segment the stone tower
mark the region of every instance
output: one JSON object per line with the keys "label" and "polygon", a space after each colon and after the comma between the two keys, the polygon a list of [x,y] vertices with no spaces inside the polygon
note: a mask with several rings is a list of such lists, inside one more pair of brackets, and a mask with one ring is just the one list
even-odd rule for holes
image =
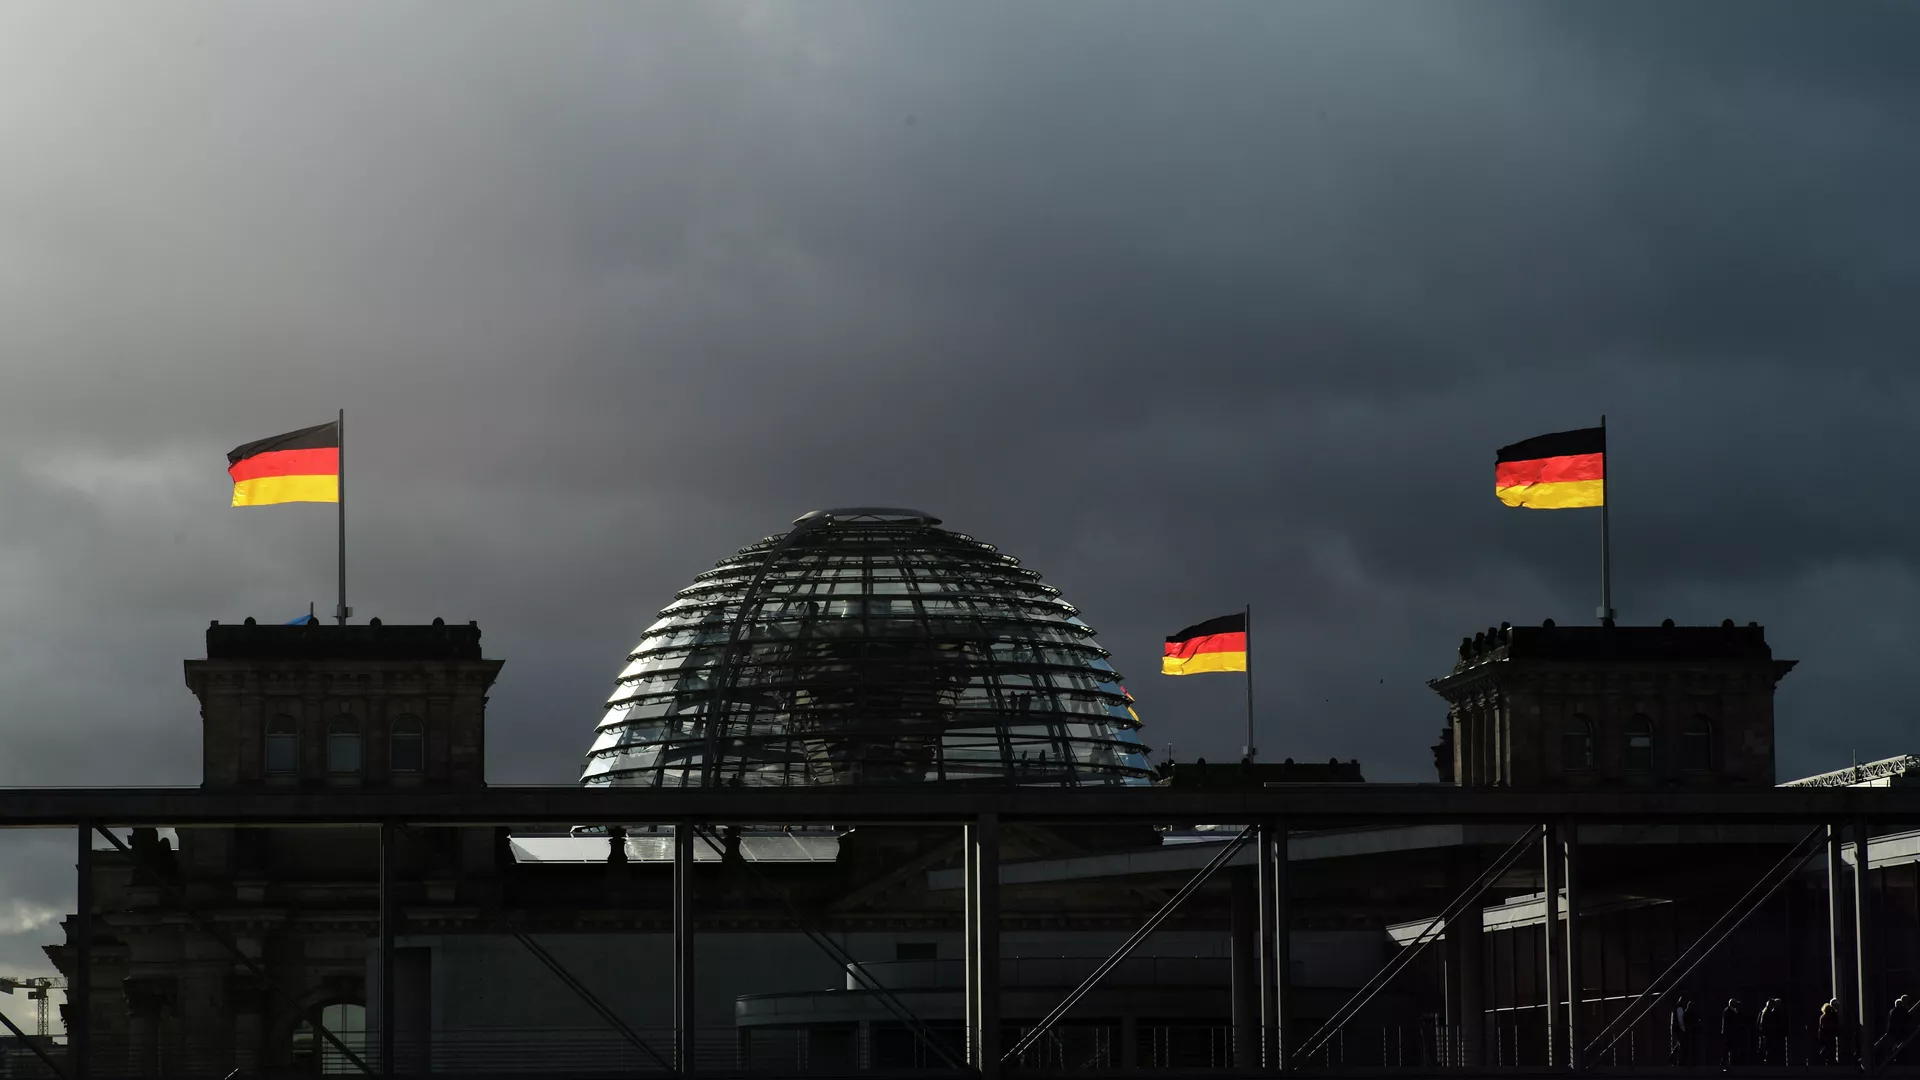
{"label": "stone tower", "polygon": [[[177,853],[154,829],[133,829],[130,859],[103,850],[92,857],[94,910],[66,920],[67,943],[47,953],[71,981],[80,963],[76,935],[92,940],[85,1001],[95,1050],[89,1065],[98,1075],[155,1075],[205,1070],[201,1062],[281,1074],[320,1071],[294,1048],[302,1013],[269,994],[212,937],[183,934],[175,887],[252,956],[271,980],[312,1010],[352,1010],[345,1029],[364,1028],[372,1001],[370,941],[378,926],[379,831],[363,826],[273,829],[211,826],[179,829]],[[297,791],[325,787],[481,787],[484,783],[484,706],[503,662],[482,657],[478,625],[322,625],[259,625],[210,625],[204,658],[185,661],[186,682],[201,704],[205,788]],[[456,899],[497,864],[491,830],[415,829],[395,855],[395,879],[410,895]],[[397,1000],[426,1002],[423,948],[400,948],[394,956]],[[403,1007],[400,1032],[424,1031],[432,1021]],[[205,1059],[179,1056],[188,1045]]]}
{"label": "stone tower", "polygon": [[1671,619],[1657,627],[1557,626],[1550,620],[1538,627],[1501,626],[1463,640],[1452,673],[1429,684],[1450,704],[1448,723],[1437,751],[1450,750],[1450,761],[1438,762],[1442,780],[1463,786],[1558,787],[1705,786],[1772,786],[1774,782],[1773,696],[1775,688],[1796,662],[1775,659],[1757,622],[1739,628],[1729,619],[1717,627],[1676,627]]}
{"label": "stone tower", "polygon": [[376,619],[365,625],[257,625],[250,619],[243,625],[212,624],[207,631],[207,657],[185,661],[186,682],[200,701],[203,724],[203,787],[421,786],[474,788],[484,784],[484,710],[487,693],[503,663],[482,658],[478,625],[450,626],[438,618],[430,625],[384,626]]}

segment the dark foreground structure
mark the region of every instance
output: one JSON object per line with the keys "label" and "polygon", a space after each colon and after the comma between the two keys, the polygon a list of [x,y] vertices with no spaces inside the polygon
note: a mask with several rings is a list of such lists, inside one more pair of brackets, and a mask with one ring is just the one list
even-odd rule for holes
{"label": "dark foreground structure", "polygon": [[[23,1039],[7,1061],[14,1073],[77,1077],[262,1075],[1072,1073],[1721,1071],[1901,1070],[1913,1050],[1883,1036],[1897,998],[1920,985],[1920,796],[1904,759],[1776,787],[1772,689],[1792,664],[1773,659],[1760,627],[1498,627],[1469,638],[1435,689],[1450,706],[1433,785],[1364,784],[1357,763],[1148,765],[1129,697],[1077,612],[1012,560],[913,511],[821,512],[731,558],[680,596],[627,659],[576,788],[490,788],[483,783],[486,692],[499,671],[474,626],[214,626],[186,674],[204,717],[205,785],[178,791],[0,791],[0,825],[77,829],[78,910],[49,954],[69,985],[64,1041]],[[1675,1028],[1673,1006],[1690,999],[1698,1021]]]}

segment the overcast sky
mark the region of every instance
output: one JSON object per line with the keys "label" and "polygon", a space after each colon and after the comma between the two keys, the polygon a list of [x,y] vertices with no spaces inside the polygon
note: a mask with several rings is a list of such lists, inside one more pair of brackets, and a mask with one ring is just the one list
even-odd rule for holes
{"label": "overcast sky", "polygon": [[[1210,2],[1116,3],[173,3],[161,8],[15,0],[0,18],[0,686],[0,784],[197,784],[199,723],[179,662],[201,653],[208,620],[282,620],[333,599],[332,508],[228,509],[227,449],[347,411],[351,603],[388,622],[476,619],[505,669],[490,710],[490,777],[499,782],[572,782],[622,656],[675,591],[721,556],[826,505],[916,506],[1025,560],[1082,609],[1138,695],[1150,745],[1219,759],[1242,743],[1239,681],[1154,675],[1164,634],[1251,602],[1264,756],[1360,758],[1372,780],[1425,780],[1445,706],[1427,689],[1463,635],[1499,622],[1589,621],[1598,599],[1598,513],[1508,511],[1490,490],[1495,447],[1609,415],[1617,606],[1624,622],[1760,620],[1779,655],[1803,661],[1778,697],[1781,778],[1920,748],[1905,680],[1920,632],[1909,422],[1920,399],[1915,112],[1920,9],[1908,4]],[[70,900],[71,838],[11,836],[0,881],[1,970],[45,970],[36,950]]]}

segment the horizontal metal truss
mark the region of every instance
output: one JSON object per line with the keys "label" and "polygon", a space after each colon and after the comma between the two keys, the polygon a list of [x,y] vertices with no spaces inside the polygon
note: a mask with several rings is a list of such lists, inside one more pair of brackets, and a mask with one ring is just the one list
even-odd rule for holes
{"label": "horizontal metal truss", "polygon": [[1241,791],[1198,788],[959,788],[940,786],[784,789],[493,787],[463,791],[389,790],[242,791],[193,788],[117,789],[96,788],[0,789],[0,827],[55,827],[90,821],[106,826],[241,826],[405,823],[441,825],[580,825],[601,822],[663,822],[683,819],[737,824],[963,824],[991,814],[1006,822],[1075,823],[1241,823],[1284,816],[1294,831],[1367,825],[1531,823],[1558,818],[1587,823],[1783,824],[1866,819],[1887,830],[1920,826],[1920,788],[1821,788],[1738,791],[1535,792],[1431,786],[1302,784]]}

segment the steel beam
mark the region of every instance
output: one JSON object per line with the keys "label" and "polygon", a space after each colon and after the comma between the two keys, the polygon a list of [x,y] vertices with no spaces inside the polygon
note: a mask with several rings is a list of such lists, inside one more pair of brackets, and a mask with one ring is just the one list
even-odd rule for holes
{"label": "steel beam", "polygon": [[378,829],[379,980],[380,1068],[385,1077],[394,1077],[397,1072],[397,1043],[396,1020],[398,1013],[395,997],[396,927],[398,911],[393,883],[395,848],[395,827],[390,823],[383,823]]}
{"label": "steel beam", "polygon": [[1436,931],[1456,919],[1469,906],[1478,903],[1480,897],[1493,881],[1527,854],[1543,831],[1537,824],[1528,830],[1485,869],[1466,891],[1458,895],[1406,946],[1328,1018],[1314,1034],[1303,1042],[1297,1051],[1289,1051],[1287,1060],[1296,1066],[1302,1065],[1333,1036],[1407,966],[1411,964],[1438,936]]}
{"label": "steel beam", "polygon": [[742,634],[751,623],[751,616],[772,597],[772,590],[765,588],[766,579],[784,554],[799,540],[809,535],[813,529],[831,519],[823,517],[801,520],[768,553],[742,595],[739,613],[729,624],[727,639],[707,671],[713,687],[705,712],[705,740],[701,765],[704,788],[720,788],[719,769],[725,722],[723,710],[728,692],[733,688],[738,672],[735,660]]}
{"label": "steel beam", "polygon": [[1656,824],[1689,823],[1797,824],[1866,818],[1885,828],[1920,826],[1920,788],[1775,788],[1738,790],[1598,790],[1553,792],[1382,784],[1304,784],[1245,790],[1155,787],[943,789],[935,785],[857,788],[660,788],[503,787],[468,790],[395,789],[239,790],[165,789],[0,789],[0,827],[67,827],[85,820],[112,827],[376,825],[385,820],[418,825],[506,826],[621,821],[817,824],[964,824],[988,814],[1005,823],[1081,823],[1288,820],[1295,829],[1424,823],[1517,824],[1572,818],[1584,823]]}
{"label": "steel beam", "polygon": [[1817,827],[1798,842],[1736,901],[1714,924],[1682,952],[1665,971],[1651,981],[1583,1051],[1583,1061],[1595,1061],[1679,985],[1681,981],[1709,956],[1773,896],[1819,849],[1815,842],[1823,833],[1825,827]]}
{"label": "steel beam", "polygon": [[1003,1059],[1003,1064],[1012,1063],[1043,1036],[1077,1003],[1107,975],[1122,963],[1188,898],[1204,886],[1216,871],[1230,861],[1256,832],[1256,826],[1247,826],[1204,867],[1185,883],[1176,893],[1072,991],[1019,1040]]}
{"label": "steel beam", "polygon": [[1260,910],[1258,880],[1259,866],[1234,868],[1228,875],[1230,879],[1231,1059],[1235,1068],[1252,1071],[1260,1065],[1263,1026],[1260,1011],[1266,996],[1261,992],[1262,978],[1261,960],[1265,951],[1259,944],[1263,921]]}
{"label": "steel beam", "polygon": [[1872,997],[1871,960],[1872,933],[1869,871],[1870,855],[1870,824],[1862,817],[1853,822],[1855,849],[1853,878],[1855,967],[1856,985],[1856,1040],[1857,1054],[1863,1068],[1870,1066],[1874,1041],[1875,1004]]}
{"label": "steel beam", "polygon": [[1830,986],[1830,999],[1841,1014],[1839,1021],[1843,1025],[1857,1013],[1845,981],[1843,954],[1847,923],[1843,914],[1842,827],[1837,821],[1826,826],[1826,875],[1828,910]]}
{"label": "steel beam", "polygon": [[1542,954],[1547,1046],[1546,1064],[1550,1067],[1563,1066],[1569,1061],[1566,1017],[1561,1005],[1562,983],[1565,973],[1565,939],[1560,910],[1564,866],[1559,831],[1555,823],[1546,823],[1542,828],[1543,931],[1544,935]]}
{"label": "steel beam", "polygon": [[966,825],[965,847],[967,968],[966,977],[969,1062],[981,1077],[991,1080],[999,1076],[1001,1067],[1000,1040],[1001,1031],[999,937],[999,820],[989,813]]}
{"label": "steel beam", "polygon": [[[1484,911],[1485,898],[1483,893],[1472,898],[1447,925],[1446,932],[1450,938],[1457,934],[1459,938],[1458,955],[1460,966],[1459,987],[1460,991],[1457,1065],[1472,1067],[1484,1064],[1486,1056],[1485,1018]],[[1471,858],[1470,853],[1461,852],[1461,858]],[[1470,862],[1465,869],[1471,871]]]}
{"label": "steel beam", "polygon": [[[762,895],[772,898],[782,905],[792,923],[837,965],[847,971],[906,1027],[951,1068],[962,1071],[965,1067],[965,1055],[954,1053],[944,1038],[930,1028],[899,999],[897,995],[798,909],[789,895],[767,880],[752,863],[741,860],[737,864]],[[698,828],[697,835],[726,862],[725,846],[710,828]],[[943,845],[950,852],[953,846]]]}
{"label": "steel beam", "polygon": [[77,827],[75,928],[77,932],[73,969],[68,978],[67,1001],[67,1025],[71,1076],[76,1080],[85,1080],[90,1074],[93,947],[93,926],[94,886],[92,868],[93,824],[84,821]]}
{"label": "steel beam", "polygon": [[1580,927],[1580,895],[1578,824],[1568,821],[1561,826],[1560,836],[1563,850],[1566,899],[1566,929],[1567,1017],[1566,1028],[1570,1067],[1577,1071],[1584,1067],[1581,1036],[1581,1021],[1584,1008],[1584,980],[1582,942]]}
{"label": "steel beam", "polygon": [[[541,964],[628,1043],[666,1072],[674,1073],[674,1065],[650,1045],[533,938],[499,905],[482,897],[480,901],[481,910],[517,941]],[[416,840],[416,847],[443,868],[452,865],[446,855],[436,849],[424,837],[401,825],[399,830]]]}
{"label": "steel beam", "polygon": [[4,1012],[0,1012],[0,1024],[22,1044],[26,1046],[50,1071],[57,1080],[69,1080],[69,1073],[41,1042],[45,1041],[38,1038],[30,1038]]}
{"label": "steel beam", "polygon": [[1288,906],[1288,831],[1284,821],[1273,820],[1262,824],[1258,841],[1257,878],[1260,911],[1261,1065],[1276,1072],[1286,1068],[1289,993],[1291,984],[1290,925]]}
{"label": "steel beam", "polygon": [[684,820],[675,825],[673,843],[674,860],[672,886],[672,949],[674,960],[673,1014],[675,1067],[683,1075],[692,1075],[695,1065],[697,1022],[695,994],[695,939],[693,922],[694,906],[693,880],[695,823]]}

